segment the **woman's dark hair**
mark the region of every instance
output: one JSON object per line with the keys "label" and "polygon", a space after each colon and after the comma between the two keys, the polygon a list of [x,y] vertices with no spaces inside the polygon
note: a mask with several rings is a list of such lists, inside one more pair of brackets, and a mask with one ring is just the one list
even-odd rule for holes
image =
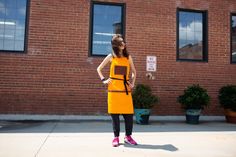
{"label": "woman's dark hair", "polygon": [[[111,44],[112,44],[112,48],[114,52],[117,57],[121,57],[119,53],[119,46],[121,46],[123,41],[120,40],[121,37],[122,39],[122,35],[120,34],[116,34],[112,37]],[[129,56],[129,54],[126,48],[126,46],[123,50],[123,56],[128,58]]]}

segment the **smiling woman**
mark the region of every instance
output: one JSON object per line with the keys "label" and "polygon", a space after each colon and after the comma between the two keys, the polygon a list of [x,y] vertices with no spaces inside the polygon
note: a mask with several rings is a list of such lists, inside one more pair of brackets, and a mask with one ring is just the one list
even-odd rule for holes
{"label": "smiling woman", "polygon": [[[120,122],[119,115],[122,114],[125,120],[125,125],[126,131],[125,142],[132,145],[138,145],[131,137],[133,126],[133,111],[134,113],[133,102],[131,93],[131,89],[134,87],[136,76],[136,71],[131,57],[126,49],[126,45],[123,38],[120,34],[117,34],[112,37],[111,44],[113,52],[107,56],[98,67],[97,71],[101,79],[104,84],[108,84],[108,113],[112,116],[112,120],[114,135],[115,136],[112,142],[113,147],[119,146]],[[109,62],[111,63],[110,68],[110,74],[108,79],[105,79],[101,71]],[[133,77],[131,82],[129,79],[130,68]]]}

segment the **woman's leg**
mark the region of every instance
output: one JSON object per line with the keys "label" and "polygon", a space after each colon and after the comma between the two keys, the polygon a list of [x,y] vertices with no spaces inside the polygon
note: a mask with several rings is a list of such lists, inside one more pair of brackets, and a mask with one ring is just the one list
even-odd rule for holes
{"label": "woman's leg", "polygon": [[133,114],[123,114],[124,120],[125,120],[125,124],[126,136],[130,136],[132,134],[133,126]]}
{"label": "woman's leg", "polygon": [[127,143],[131,145],[137,145],[137,142],[131,137],[133,126],[133,114],[123,114],[123,116],[125,120],[126,135],[124,139],[125,143]]}
{"label": "woman's leg", "polygon": [[115,137],[119,137],[120,131],[120,123],[119,114],[111,114],[112,120],[113,129],[114,135]]}

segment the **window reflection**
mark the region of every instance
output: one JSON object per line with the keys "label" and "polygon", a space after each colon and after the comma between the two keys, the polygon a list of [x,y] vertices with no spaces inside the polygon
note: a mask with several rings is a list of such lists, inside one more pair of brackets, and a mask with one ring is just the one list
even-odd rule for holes
{"label": "window reflection", "polygon": [[0,50],[19,51],[23,51],[24,49],[25,26],[26,12],[27,0],[0,0]]}
{"label": "window reflection", "polygon": [[179,11],[179,59],[185,59],[202,60],[203,58],[203,13],[190,12],[184,11]]}
{"label": "window reflection", "polygon": [[105,55],[111,52],[112,51],[110,42],[113,35],[117,33],[122,34],[122,6],[115,5],[99,4],[94,4],[93,7],[93,23],[92,30],[93,28],[92,41],[92,54],[95,55]]}
{"label": "window reflection", "polygon": [[232,62],[236,63],[236,15],[234,16],[232,16]]}

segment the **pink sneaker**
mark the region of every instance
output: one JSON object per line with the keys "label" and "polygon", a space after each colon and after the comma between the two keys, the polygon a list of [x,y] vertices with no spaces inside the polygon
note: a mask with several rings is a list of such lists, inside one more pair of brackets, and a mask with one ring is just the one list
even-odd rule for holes
{"label": "pink sneaker", "polygon": [[112,146],[115,147],[119,146],[119,137],[115,137],[112,142]]}
{"label": "pink sneaker", "polygon": [[124,142],[131,145],[137,145],[137,142],[133,140],[131,136],[127,136],[124,138]]}

